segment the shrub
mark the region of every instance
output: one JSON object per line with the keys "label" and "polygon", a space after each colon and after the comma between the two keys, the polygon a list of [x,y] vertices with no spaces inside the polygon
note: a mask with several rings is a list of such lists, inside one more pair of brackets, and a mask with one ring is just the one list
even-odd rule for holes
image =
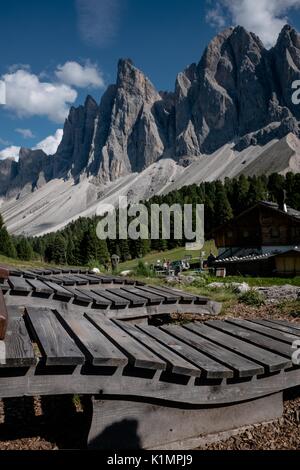
{"label": "shrub", "polygon": [[135,270],[136,275],[144,277],[154,277],[155,275],[154,271],[146,264],[141,260],[138,263],[138,265]]}
{"label": "shrub", "polygon": [[240,295],[239,296],[239,302],[246,304],[246,305],[259,307],[265,304],[264,299],[262,295],[256,290],[252,289]]}

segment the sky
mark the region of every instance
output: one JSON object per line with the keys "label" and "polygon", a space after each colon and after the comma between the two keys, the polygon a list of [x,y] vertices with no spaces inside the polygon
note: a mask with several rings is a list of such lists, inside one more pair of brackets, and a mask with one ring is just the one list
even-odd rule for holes
{"label": "sky", "polygon": [[199,61],[208,42],[222,29],[239,24],[259,35],[268,48],[272,47],[283,25],[288,22],[300,31],[300,0],[56,0],[1,0],[0,55],[0,101],[3,82],[6,90],[6,105],[0,105],[0,159],[12,156],[17,159],[20,147],[41,148],[48,154],[54,153],[62,137],[63,124],[71,106],[81,106],[89,93],[98,103],[107,85],[115,82],[118,58],[131,58],[136,66],[144,72],[159,90],[174,90],[176,75],[191,63]]}

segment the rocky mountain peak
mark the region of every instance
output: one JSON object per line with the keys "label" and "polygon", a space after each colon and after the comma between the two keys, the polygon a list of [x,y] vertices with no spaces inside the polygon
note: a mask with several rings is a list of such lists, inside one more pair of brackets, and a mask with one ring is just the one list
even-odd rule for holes
{"label": "rocky mountain peak", "polygon": [[[101,99],[100,106],[89,94],[83,106],[72,107],[64,126],[63,138],[55,156],[50,160],[41,155],[42,167],[34,163],[33,180],[37,173],[36,168],[49,178],[66,177],[77,177],[82,173],[95,177],[97,181],[108,182],[144,169],[161,158],[170,157],[177,161],[190,161],[204,154],[211,154],[228,143],[240,151],[252,145],[265,144],[274,139],[280,139],[290,133],[299,136],[300,107],[292,103],[292,82],[300,78],[300,35],[287,24],[282,30],[274,47],[268,51],[257,36],[240,26],[225,29],[210,42],[198,64],[194,63],[178,74],[174,92],[158,92],[149,78],[128,59],[121,59],[118,64],[116,82],[108,87]],[[22,168],[22,162],[35,162],[37,155],[23,149],[18,169]],[[0,164],[0,173],[7,175],[11,165]]]}

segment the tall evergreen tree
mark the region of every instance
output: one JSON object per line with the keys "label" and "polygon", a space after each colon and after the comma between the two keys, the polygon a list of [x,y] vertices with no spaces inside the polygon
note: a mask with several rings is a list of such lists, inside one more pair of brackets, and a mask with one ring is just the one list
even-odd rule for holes
{"label": "tall evergreen tree", "polygon": [[17,258],[17,254],[16,249],[11,237],[8,232],[5,226],[4,221],[1,214],[0,215],[0,253],[5,256],[13,258]]}
{"label": "tall evergreen tree", "polygon": [[221,182],[217,182],[216,185],[216,193],[214,210],[215,212],[215,219],[216,219],[214,224],[215,226],[220,225],[227,222],[233,218],[233,212],[230,204],[227,197],[224,187]]}
{"label": "tall evergreen tree", "polygon": [[17,246],[17,254],[19,259],[26,261],[30,261],[33,257],[33,250],[31,245],[27,239],[23,237],[18,241]]}
{"label": "tall evergreen tree", "polygon": [[16,258],[17,254],[16,249],[12,240],[12,239],[7,231],[6,226],[5,228],[4,224],[0,230],[0,253],[5,256],[12,258]]}
{"label": "tall evergreen tree", "polygon": [[57,233],[55,237],[53,245],[53,261],[57,264],[66,264],[66,241],[64,237],[61,233]]}

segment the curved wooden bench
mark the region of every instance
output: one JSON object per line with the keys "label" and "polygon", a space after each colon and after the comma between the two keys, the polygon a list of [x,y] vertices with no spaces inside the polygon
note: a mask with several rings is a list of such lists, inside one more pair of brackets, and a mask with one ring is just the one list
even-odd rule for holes
{"label": "curved wooden bench", "polygon": [[5,297],[6,304],[11,305],[65,309],[69,311],[81,311],[83,307],[102,311],[103,315],[112,318],[126,319],[131,318],[146,318],[150,316],[177,313],[205,314],[216,315],[220,313],[222,307],[220,303],[212,301],[207,298],[164,287],[149,286],[133,280],[94,276],[90,274],[65,274],[67,273],[41,275],[34,271],[12,271],[3,285],[0,286]]}
{"label": "curved wooden bench", "polygon": [[278,418],[282,413],[282,391],[300,385],[300,368],[292,364],[292,343],[300,338],[300,326],[282,322],[254,320],[249,321],[241,320],[213,321],[156,327],[145,324],[134,324],[118,320],[105,318],[100,312],[89,309],[71,313],[65,310],[28,307],[24,309],[10,306],[7,335],[5,341],[0,343],[0,397],[70,394],[93,395],[93,415],[89,437],[90,446],[118,449],[132,447],[155,448],[187,448],[196,447],[198,437],[229,430],[246,425]]}

